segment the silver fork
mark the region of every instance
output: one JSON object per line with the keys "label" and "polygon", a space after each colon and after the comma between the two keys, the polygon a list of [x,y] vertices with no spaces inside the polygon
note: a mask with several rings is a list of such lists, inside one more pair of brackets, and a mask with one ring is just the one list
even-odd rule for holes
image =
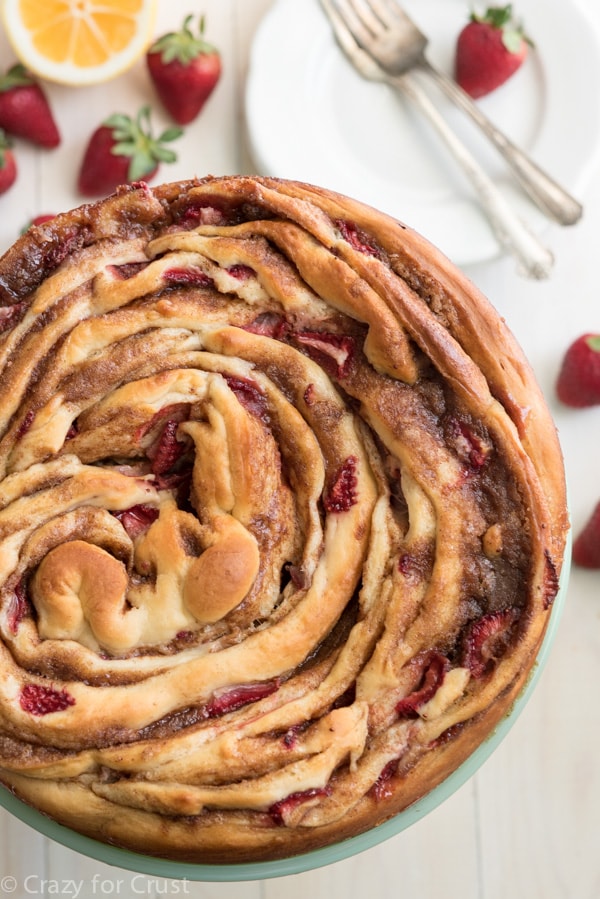
{"label": "silver fork", "polygon": [[391,75],[401,75],[414,68],[425,70],[434,80],[448,98],[472,118],[510,166],[517,180],[533,202],[547,215],[562,225],[576,224],[583,212],[581,204],[496,127],[454,80],[430,63],[425,55],[428,39],[394,0],[350,0],[337,3],[338,12],[344,17],[356,40],[376,61],[383,70]]}
{"label": "silver fork", "polygon": [[353,33],[356,15],[354,9],[350,5],[354,0],[321,0],[321,4],[330,21],[336,38],[341,48],[362,76],[368,79],[385,82],[405,93],[429,120],[471,182],[500,246],[517,259],[520,273],[535,279],[543,279],[549,276],[554,262],[553,255],[513,211],[492,180],[452,130],[409,71],[401,75],[391,75],[385,72],[358,43]]}

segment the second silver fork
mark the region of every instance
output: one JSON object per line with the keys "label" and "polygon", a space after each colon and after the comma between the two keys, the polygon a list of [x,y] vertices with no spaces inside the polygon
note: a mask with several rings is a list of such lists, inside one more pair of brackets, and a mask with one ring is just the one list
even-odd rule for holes
{"label": "second silver fork", "polygon": [[371,80],[386,82],[406,94],[429,120],[471,182],[500,246],[517,259],[520,273],[535,279],[544,279],[550,274],[554,261],[552,252],[541,243],[535,234],[516,215],[494,183],[465,146],[461,142],[415,79],[410,73],[396,76],[387,74],[358,43],[351,29],[353,22],[353,11],[348,17],[348,0],[321,0],[321,4],[330,21],[337,40],[346,55],[362,76]]}

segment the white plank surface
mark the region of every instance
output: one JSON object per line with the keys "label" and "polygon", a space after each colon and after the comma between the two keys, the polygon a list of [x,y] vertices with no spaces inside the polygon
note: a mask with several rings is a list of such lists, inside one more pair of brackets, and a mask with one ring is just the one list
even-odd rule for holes
{"label": "white plank surface", "polygon": [[[419,899],[597,899],[600,895],[600,854],[597,847],[600,824],[600,708],[595,694],[600,672],[600,574],[574,571],[564,612],[552,654],[532,699],[504,742],[473,779],[432,814],[398,836],[354,858],[307,873],[271,880],[230,884],[169,881],[97,863],[43,837],[2,810],[0,814],[0,895],[26,896],[161,896],[186,895],[211,899],[361,899],[365,897]],[[600,226],[600,169],[598,165],[584,199],[585,219],[573,229],[549,228],[548,235],[558,260],[551,281],[536,285],[519,279],[508,259],[475,267],[469,273],[504,315],[527,352],[555,414],[564,449],[574,526],[578,531],[600,495],[600,409],[574,413],[556,404],[553,391],[559,360],[568,342],[586,329],[600,331],[597,261]],[[244,136],[243,92],[251,36],[272,0],[205,0],[199,5],[181,0],[160,0],[158,31],[177,26],[187,12],[198,7],[206,13],[209,37],[222,48],[225,72],[214,97],[179,146],[179,162],[162,170],[160,180],[253,171]],[[151,96],[145,68],[141,64],[125,76],[103,86],[82,90],[48,86],[64,140],[60,149],[49,153],[19,144],[19,187],[0,199],[0,252],[7,247],[32,215],[68,208],[81,202],[75,190],[75,177],[88,134],[112,111],[133,112]],[[599,29],[600,9],[597,0],[577,0]],[[599,85],[593,85],[584,97],[574,97],[584,117],[587,102],[595,102]],[[0,66],[5,69],[13,58],[0,30]],[[155,108],[156,130],[169,121]]]}

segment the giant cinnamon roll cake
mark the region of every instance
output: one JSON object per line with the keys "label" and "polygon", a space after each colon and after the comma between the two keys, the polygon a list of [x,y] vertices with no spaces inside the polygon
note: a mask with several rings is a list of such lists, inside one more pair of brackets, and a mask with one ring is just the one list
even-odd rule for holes
{"label": "giant cinnamon roll cake", "polygon": [[195,862],[222,863],[285,857],[329,844],[371,828],[425,795],[461,764],[505,716],[532,670],[557,590],[567,530],[562,461],[553,423],[522,352],[493,307],[440,253],[407,227],[350,199],[313,186],[267,178],[229,177],[149,187],[142,182],[27,231],[0,261],[0,779],[16,796],[77,832],[145,854]]}

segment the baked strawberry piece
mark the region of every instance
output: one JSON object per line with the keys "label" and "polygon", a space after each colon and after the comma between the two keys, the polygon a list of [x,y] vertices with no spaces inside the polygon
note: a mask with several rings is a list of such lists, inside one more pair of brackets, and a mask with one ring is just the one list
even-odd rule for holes
{"label": "baked strawberry piece", "polygon": [[556,385],[556,391],[559,398],[566,405],[577,408],[582,408],[600,404],[600,334],[586,333],[577,338],[568,348],[563,358]]}
{"label": "baked strawberry piece", "polygon": [[524,32],[522,25],[514,20],[512,5],[489,7],[482,16],[472,12],[469,22],[458,35],[455,60],[455,80],[472,98],[480,98],[492,92],[506,82],[522,65],[526,58],[531,41]]}
{"label": "baked strawberry piece", "polygon": [[221,57],[219,51],[204,39],[204,16],[200,18],[198,34],[194,34],[191,29],[192,15],[186,17],[180,31],[165,34],[154,43],[147,54],[147,64],[150,75],[161,101],[174,120],[180,124],[187,124],[197,117],[219,81],[221,73]]}

